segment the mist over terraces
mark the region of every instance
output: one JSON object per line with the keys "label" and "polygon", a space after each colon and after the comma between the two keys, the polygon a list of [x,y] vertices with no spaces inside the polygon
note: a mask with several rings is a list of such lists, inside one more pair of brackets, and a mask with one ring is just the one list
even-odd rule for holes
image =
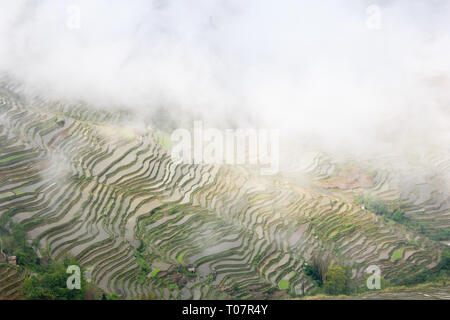
{"label": "mist over terraces", "polygon": [[[97,111],[88,107],[24,99],[3,85],[0,92],[0,216],[6,233],[12,224],[20,224],[25,231],[28,242],[42,259],[45,255],[57,261],[69,256],[83,265],[91,282],[108,294],[118,293],[125,298],[152,296],[165,299],[200,299],[301,297],[315,288],[315,282],[303,272],[305,265],[315,262],[325,269],[336,264],[349,269],[351,286],[357,288],[365,283],[365,271],[370,264],[380,266],[384,280],[400,282],[426,270],[432,270],[439,264],[446,239],[434,239],[430,236],[440,230],[448,230],[450,223],[449,195],[440,182],[450,172],[450,156],[444,152],[430,153],[428,157],[415,162],[403,172],[389,166],[392,158],[375,159],[358,164],[353,160],[339,163],[329,155],[318,152],[305,167],[271,176],[261,176],[249,166],[173,164],[168,148],[160,137],[166,133],[156,130],[137,131],[123,126],[127,116],[118,112]],[[423,230],[415,230],[413,225],[401,224],[370,211],[353,200],[362,192],[389,201],[396,201],[410,221],[422,222]],[[20,266],[20,259],[19,266],[0,264],[0,296],[13,299],[20,296],[24,278],[29,277],[30,271]],[[295,178],[299,173],[309,181],[308,185],[297,182]]]}

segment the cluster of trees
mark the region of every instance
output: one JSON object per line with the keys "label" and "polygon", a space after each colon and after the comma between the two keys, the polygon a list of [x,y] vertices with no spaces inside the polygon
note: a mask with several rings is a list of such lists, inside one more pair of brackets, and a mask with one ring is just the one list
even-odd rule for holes
{"label": "cluster of trees", "polygon": [[323,281],[322,280],[322,275],[317,267],[318,266],[308,264],[303,268],[305,275],[307,275],[308,276],[318,284],[318,286],[322,286]]}
{"label": "cluster of trees", "polygon": [[438,267],[440,272],[442,270],[446,270],[450,271],[450,251],[448,248],[447,250],[443,250],[441,254],[441,260]]}
{"label": "cluster of trees", "polygon": [[40,300],[82,300],[86,299],[87,285],[82,272],[81,275],[81,289],[69,289],[67,286],[68,273],[66,273],[68,266],[72,265],[76,265],[76,262],[66,258],[62,263],[54,262],[46,265],[45,271],[39,274],[34,274],[24,281],[24,294],[27,299]]}
{"label": "cluster of trees", "polygon": [[[318,285],[318,292],[322,292],[331,295],[350,294],[349,279],[348,272],[343,267],[336,265],[330,266],[323,277],[317,264],[309,264],[304,267],[305,274],[315,281],[316,285]],[[432,270],[425,270],[401,281],[393,281],[393,285],[416,285],[425,282],[440,282],[445,285],[450,281],[450,249],[446,249],[441,252],[441,260],[437,267]],[[381,278],[381,288],[385,288],[387,285],[387,281],[383,278]]]}
{"label": "cluster of trees", "polygon": [[74,289],[72,290],[67,287],[67,280],[70,275],[66,272],[69,265],[78,265],[77,262],[71,259],[66,259],[62,262],[53,261],[48,254],[44,254],[42,258],[39,257],[34,249],[27,240],[26,236],[26,232],[23,225],[15,223],[9,221],[8,217],[2,216],[0,223],[0,237],[2,241],[2,250],[7,254],[16,256],[18,265],[26,270],[31,275],[24,281],[23,294],[26,299],[53,300],[77,300],[84,299],[89,295],[86,281],[83,276],[83,272],[81,272],[81,289]]}
{"label": "cluster of trees", "polygon": [[410,286],[426,282],[446,282],[450,277],[450,249],[445,249],[441,251],[441,259],[438,265],[434,269],[430,270],[424,270],[412,276],[400,281],[392,280],[392,283],[396,285],[405,285]]}
{"label": "cluster of trees", "polygon": [[377,214],[402,224],[414,231],[427,236],[431,239],[437,241],[444,241],[450,239],[450,229],[446,228],[438,229],[429,229],[427,222],[408,219],[405,215],[398,202],[396,201],[386,201],[367,194],[359,194],[354,201],[356,205],[364,205],[365,208]]}
{"label": "cluster of trees", "polygon": [[[450,229],[446,228],[448,229],[441,229],[433,230],[433,234],[430,235],[430,238],[437,241],[442,241],[449,240],[450,238]],[[424,233],[423,231],[422,233]]]}
{"label": "cluster of trees", "polygon": [[[437,267],[433,271],[426,270],[400,282],[395,282],[392,284],[401,285],[414,285],[425,282],[442,282],[445,286],[450,279],[450,249],[446,249],[441,251],[441,260]],[[349,294],[350,290],[348,283],[348,272],[343,267],[336,265],[332,265],[328,269],[321,285],[321,291],[330,295]],[[313,265],[309,265],[304,268],[306,274],[314,279],[315,278],[321,278],[319,270]],[[388,285],[385,279],[381,277],[381,288],[384,288]],[[317,283],[321,283],[318,280]]]}
{"label": "cluster of trees", "polygon": [[138,282],[143,283],[148,280],[147,279],[147,275],[152,272],[152,270],[151,266],[148,261],[148,258],[145,253],[146,253],[147,248],[144,242],[140,241],[138,248],[135,249],[134,254],[139,267]]}
{"label": "cluster of trees", "polygon": [[18,264],[34,272],[43,272],[44,268],[40,258],[32,247],[28,242],[26,238],[26,232],[23,227],[23,226],[19,224],[9,223],[8,228],[4,225],[0,232],[0,236],[2,240],[3,251],[9,255],[16,255]]}
{"label": "cluster of trees", "polygon": [[348,294],[348,277],[345,269],[340,266],[331,266],[328,270],[326,274],[325,280],[323,286],[324,291],[328,294],[333,295],[344,294]]}
{"label": "cluster of trees", "polygon": [[407,219],[404,214],[404,211],[399,207],[398,203],[394,202],[388,202],[378,198],[376,198],[366,194],[359,194],[355,199],[355,203],[358,205],[364,205],[365,208],[373,212],[378,215],[382,215],[387,217],[399,223],[405,223]]}
{"label": "cluster of trees", "polygon": [[313,280],[320,289],[319,290],[327,294],[333,295],[344,294],[348,294],[348,278],[347,271],[343,267],[335,265],[331,266],[327,269],[323,262],[318,261],[318,259],[314,259],[310,264],[306,264],[303,270],[305,274]]}

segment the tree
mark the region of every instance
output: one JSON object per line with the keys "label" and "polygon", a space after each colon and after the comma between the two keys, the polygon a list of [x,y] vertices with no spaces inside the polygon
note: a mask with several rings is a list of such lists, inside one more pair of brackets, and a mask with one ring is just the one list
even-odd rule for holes
{"label": "tree", "polygon": [[320,287],[322,284],[322,277],[320,271],[316,265],[311,265],[309,264],[304,267],[304,273],[308,276],[312,278],[313,280],[317,281],[317,283]]}
{"label": "tree", "polygon": [[442,284],[444,287],[447,283],[447,279],[448,275],[447,274],[447,270],[441,270],[439,274],[438,279]]}
{"label": "tree", "polygon": [[324,288],[325,292],[332,295],[343,294],[347,293],[347,277],[346,272],[343,267],[337,266],[331,266],[326,274],[326,278],[324,284]]}
{"label": "tree", "polygon": [[121,300],[121,297],[116,293],[112,293],[111,295],[107,296],[107,300]]}
{"label": "tree", "polygon": [[450,250],[446,249],[441,251],[441,261],[439,264],[439,270],[450,270]]}
{"label": "tree", "polygon": [[392,220],[393,220],[400,223],[401,222],[404,220],[404,212],[402,210],[398,209],[397,209],[393,212],[392,216]]}
{"label": "tree", "polygon": [[324,256],[314,255],[311,259],[310,264],[306,263],[304,269],[305,274],[313,279],[320,288],[323,284],[323,281],[325,278],[326,273],[328,269],[328,267],[331,263],[331,256]]}
{"label": "tree", "polygon": [[50,265],[47,271],[42,274],[36,274],[32,276],[24,281],[24,294],[26,298],[36,300],[81,300],[85,299],[85,295],[87,288],[82,274],[82,285],[81,289],[74,289],[72,290],[67,287],[67,279],[68,275],[66,272],[68,265],[75,263],[68,259],[61,263],[55,263]]}

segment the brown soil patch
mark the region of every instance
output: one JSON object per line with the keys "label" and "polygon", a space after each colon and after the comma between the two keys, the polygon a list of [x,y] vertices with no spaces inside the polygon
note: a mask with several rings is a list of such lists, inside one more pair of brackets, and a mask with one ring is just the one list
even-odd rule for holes
{"label": "brown soil patch", "polygon": [[345,170],[340,171],[336,176],[332,177],[321,182],[321,185],[325,188],[351,189],[358,188],[367,188],[373,186],[374,182],[374,175],[370,173],[365,172],[362,168],[352,167]]}

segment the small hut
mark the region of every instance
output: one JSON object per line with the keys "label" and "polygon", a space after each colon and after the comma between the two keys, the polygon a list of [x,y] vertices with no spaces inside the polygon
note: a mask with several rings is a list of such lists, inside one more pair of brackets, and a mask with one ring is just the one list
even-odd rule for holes
{"label": "small hut", "polygon": [[188,267],[188,271],[192,273],[195,273],[196,271],[195,266],[193,264],[189,264]]}
{"label": "small hut", "polygon": [[9,256],[7,260],[8,260],[8,263],[12,265],[17,266],[17,257],[15,256]]}
{"label": "small hut", "polygon": [[0,238],[0,263],[7,263],[12,265],[17,266],[17,257],[15,256],[9,256],[5,253],[3,252],[2,247],[2,243]]}

